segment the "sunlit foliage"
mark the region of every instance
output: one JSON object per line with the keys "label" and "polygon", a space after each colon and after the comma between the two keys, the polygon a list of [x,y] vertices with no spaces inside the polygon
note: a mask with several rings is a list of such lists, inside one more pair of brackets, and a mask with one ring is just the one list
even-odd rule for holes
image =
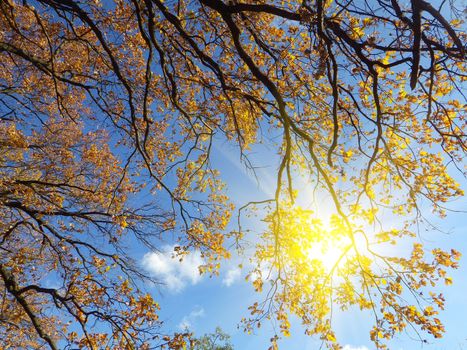
{"label": "sunlit foliage", "polygon": [[426,255],[420,242],[415,244],[405,257],[400,249],[390,253],[388,240],[394,240],[392,244],[411,233],[394,230],[370,235],[362,229],[349,225],[349,219],[344,220],[337,215],[332,215],[327,225],[310,211],[282,204],[280,208],[268,217],[269,228],[262,236],[255,255],[256,269],[250,277],[256,290],[260,292],[265,288],[269,289],[266,300],[251,307],[251,318],[243,320],[247,331],[259,325],[263,319],[275,315],[284,336],[290,336],[289,314],[300,317],[308,335],[317,335],[331,348],[339,348],[332,325],[333,308],[343,311],[355,309],[370,310],[375,319],[375,325],[369,335],[378,348],[385,348],[384,342],[408,327],[417,333],[422,329],[436,338],[443,336],[444,328],[437,316],[444,306],[443,296],[427,289],[440,283],[448,285],[453,282],[447,274],[448,269],[457,267],[460,253],[453,249],[449,253],[436,248]]}

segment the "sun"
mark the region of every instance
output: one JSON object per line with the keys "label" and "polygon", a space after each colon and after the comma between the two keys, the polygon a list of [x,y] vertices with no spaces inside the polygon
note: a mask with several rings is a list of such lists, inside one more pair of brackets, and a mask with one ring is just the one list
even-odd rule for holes
{"label": "sun", "polygon": [[291,243],[292,259],[297,258],[303,262],[307,262],[311,265],[317,268],[316,272],[320,270],[327,274],[334,272],[345,266],[347,262],[351,262],[361,258],[370,256],[367,239],[363,230],[354,231],[349,228],[348,222],[340,216],[331,214],[328,218],[321,218],[314,212],[295,207],[289,210],[283,217],[283,228],[288,237],[284,240]]}
{"label": "sun", "polygon": [[333,269],[341,263],[350,249],[351,242],[349,238],[349,240],[342,239],[337,241],[331,242],[315,242],[307,249],[306,253],[308,258],[311,262],[318,261],[322,265],[325,270],[329,271]]}
{"label": "sun", "polygon": [[347,261],[351,259],[355,259],[359,256],[368,256],[367,242],[364,234],[360,232],[353,234],[352,238],[350,236],[344,236],[334,237],[330,234],[325,240],[319,241],[314,241],[306,250],[307,257],[312,262],[319,262],[325,270],[329,272],[341,266]]}
{"label": "sun", "polygon": [[266,256],[274,256],[279,268],[292,268],[302,275],[302,279],[313,278],[326,278],[330,275],[339,275],[355,265],[354,262],[364,261],[370,263],[371,255],[367,247],[367,242],[363,231],[354,232],[348,225],[348,221],[340,216],[332,214],[328,217],[319,216],[316,212],[298,206],[282,207],[280,212],[273,217],[270,222],[270,229],[266,233],[272,243],[268,247],[271,251],[265,250],[260,251]]}

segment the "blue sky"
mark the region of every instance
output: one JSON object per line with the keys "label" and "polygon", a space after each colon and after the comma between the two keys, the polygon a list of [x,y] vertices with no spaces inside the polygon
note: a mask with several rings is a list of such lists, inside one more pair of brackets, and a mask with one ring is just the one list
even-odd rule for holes
{"label": "blue sky", "polygon": [[[139,257],[140,263],[145,269],[162,281],[163,285],[150,287],[151,292],[162,307],[161,318],[169,329],[181,331],[186,328],[198,335],[211,332],[218,326],[231,335],[235,349],[268,349],[269,340],[274,334],[275,326],[273,322],[264,322],[263,327],[254,334],[248,335],[238,326],[242,317],[248,317],[248,307],[261,298],[245,280],[248,262],[235,255],[230,261],[224,262],[218,277],[200,276],[196,267],[203,262],[198,253],[192,254],[181,263],[171,258],[173,246],[168,243],[158,253],[144,252]],[[252,159],[264,166],[257,170],[258,183],[252,175],[239,161],[238,151],[226,143],[218,142],[213,152],[213,166],[220,169],[223,177],[228,185],[228,194],[237,206],[244,204],[249,201],[270,198],[275,186],[274,172],[277,166],[274,162],[276,157],[261,145],[252,152]],[[454,280],[454,285],[440,287],[447,300],[445,311],[439,315],[446,327],[446,334],[440,341],[427,336],[428,343],[423,343],[404,333],[389,343],[389,349],[403,350],[418,349],[456,350],[467,349],[467,321],[464,317],[467,313],[467,265],[464,257],[460,262],[460,268],[450,274]],[[375,346],[370,342],[368,333],[373,323],[370,313],[353,310],[345,313],[336,313],[333,317],[333,323],[339,340],[346,350],[372,350]],[[467,226],[464,212],[450,212],[444,220],[429,215],[432,222],[443,229],[443,233],[432,230],[422,232],[419,238],[429,248],[438,247],[447,249],[454,248],[467,255],[467,241],[464,236]],[[281,339],[279,343],[280,349],[318,349],[321,344],[319,340],[304,335],[299,320],[292,319],[291,337]],[[451,209],[462,210],[466,208],[466,200],[463,198],[449,204]],[[247,266],[242,270],[238,266],[239,262]],[[462,184],[465,190],[465,179]]]}

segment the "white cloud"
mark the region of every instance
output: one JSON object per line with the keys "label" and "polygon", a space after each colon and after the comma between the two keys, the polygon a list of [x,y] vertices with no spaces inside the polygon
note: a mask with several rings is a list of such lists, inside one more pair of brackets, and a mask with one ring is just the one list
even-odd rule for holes
{"label": "white cloud", "polygon": [[178,257],[174,257],[174,246],[165,246],[161,252],[154,252],[148,253],[143,256],[142,263],[143,267],[151,274],[161,279],[168,289],[174,292],[180,292],[187,284],[196,285],[202,278],[199,271],[199,266],[205,264],[198,251],[193,252],[184,257],[181,262]]}
{"label": "white cloud", "polygon": [[249,281],[255,281],[255,280],[260,278],[264,281],[268,280],[268,279],[272,278],[271,273],[271,269],[270,264],[261,264],[258,271],[256,266],[255,268],[256,269],[252,271],[249,276]]}
{"label": "white cloud", "polygon": [[348,345],[348,344],[344,346],[342,350],[370,350],[365,346],[359,346],[355,347],[351,345]]}
{"label": "white cloud", "polygon": [[204,317],[205,313],[205,310],[201,307],[197,307],[187,315],[183,317],[181,321],[178,325],[178,328],[182,330],[183,331],[189,330],[193,328],[193,322],[198,318]]}
{"label": "white cloud", "polygon": [[225,277],[223,278],[222,282],[225,286],[229,287],[230,286],[235,282],[240,279],[241,275],[241,269],[237,267],[235,267],[228,270]]}

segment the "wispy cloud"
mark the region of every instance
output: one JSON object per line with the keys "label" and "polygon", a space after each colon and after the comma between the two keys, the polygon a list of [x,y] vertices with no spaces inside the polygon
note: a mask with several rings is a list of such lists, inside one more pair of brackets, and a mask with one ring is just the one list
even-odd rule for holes
{"label": "wispy cloud", "polygon": [[196,308],[187,315],[183,317],[180,323],[178,324],[178,328],[184,331],[189,330],[193,328],[193,324],[196,320],[196,319],[204,317],[205,313],[205,310],[201,307],[197,306]]}
{"label": "wispy cloud", "polygon": [[194,285],[201,281],[202,276],[200,274],[198,266],[205,264],[199,252],[193,252],[186,256],[185,256],[181,262],[178,257],[174,257],[174,246],[165,246],[161,252],[153,252],[145,254],[142,260],[142,266],[152,275],[161,279],[168,289],[174,292],[179,292],[185,288],[188,284]]}
{"label": "wispy cloud", "polygon": [[346,344],[343,348],[342,350],[370,350],[365,346],[356,346],[356,347],[352,345]]}
{"label": "wispy cloud", "polygon": [[222,281],[223,284],[228,287],[240,279],[241,275],[241,270],[239,267],[235,267],[228,270],[227,271]]}
{"label": "wispy cloud", "polygon": [[[272,166],[264,163],[264,158],[262,157],[257,158],[252,154],[249,155],[249,160],[254,163],[254,172],[249,169],[246,165],[241,162],[238,152],[234,149],[228,147],[227,144],[221,145],[214,143],[213,148],[221,155],[223,161],[228,161],[243,175],[255,185],[260,187],[258,189],[269,197],[274,197],[274,191],[276,180],[271,174],[270,167]],[[261,181],[257,180],[261,178]]]}

